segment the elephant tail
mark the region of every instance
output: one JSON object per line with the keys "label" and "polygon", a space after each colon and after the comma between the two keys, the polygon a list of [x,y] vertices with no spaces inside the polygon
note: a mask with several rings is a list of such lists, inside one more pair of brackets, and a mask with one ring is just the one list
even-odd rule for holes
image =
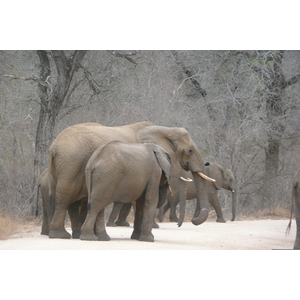
{"label": "elephant tail", "polygon": [[50,149],[48,152],[48,194],[49,212],[49,217],[50,223],[54,214],[55,206],[55,190],[52,189],[54,177],[52,173],[53,173],[53,161],[54,155],[52,151]]}
{"label": "elephant tail", "polygon": [[293,201],[295,197],[296,199],[297,188],[297,184],[299,183],[294,183],[296,184],[293,184],[291,196],[291,202],[290,206],[291,206],[290,216],[290,220],[286,230],[286,236],[288,236],[290,231],[292,222],[293,206]]}
{"label": "elephant tail", "polygon": [[86,168],[86,174],[85,172],[86,178],[87,188],[88,194],[88,198],[87,211],[91,210],[90,209],[90,198],[92,190],[92,180],[93,168]]}

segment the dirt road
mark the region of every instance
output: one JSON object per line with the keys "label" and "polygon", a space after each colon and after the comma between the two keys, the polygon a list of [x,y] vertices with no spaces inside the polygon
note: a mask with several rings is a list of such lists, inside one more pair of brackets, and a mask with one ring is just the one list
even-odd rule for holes
{"label": "dirt road", "polygon": [[136,241],[130,239],[133,227],[107,227],[107,231],[111,238],[109,242],[85,241],[74,239],[69,240],[53,239],[40,235],[40,227],[34,227],[7,240],[0,241],[0,250],[11,250],[15,249],[20,250],[204,250],[245,250],[243,249],[254,250],[292,249],[296,232],[296,224],[293,219],[290,235],[286,237],[285,233],[288,223],[288,219],[283,220],[267,220],[239,221],[223,223],[217,223],[213,221],[208,221],[198,227],[188,222],[183,223],[182,227],[178,228],[176,223],[160,223],[160,228],[152,231],[154,235],[155,239],[154,243]]}

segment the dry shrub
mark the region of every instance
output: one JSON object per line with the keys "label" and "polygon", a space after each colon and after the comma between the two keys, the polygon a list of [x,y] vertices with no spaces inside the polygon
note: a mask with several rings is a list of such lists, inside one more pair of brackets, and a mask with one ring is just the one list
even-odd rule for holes
{"label": "dry shrub", "polygon": [[17,224],[12,218],[5,216],[0,215],[0,240],[4,240],[9,238],[11,236],[17,232],[18,225]]}

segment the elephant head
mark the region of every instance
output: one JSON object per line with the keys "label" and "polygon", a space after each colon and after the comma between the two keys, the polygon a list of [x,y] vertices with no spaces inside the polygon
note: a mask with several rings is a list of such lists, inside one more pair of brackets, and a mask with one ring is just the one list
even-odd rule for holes
{"label": "elephant head", "polygon": [[[192,220],[193,225],[198,225],[202,223],[207,219],[209,204],[206,191],[206,183],[203,177],[205,173],[205,166],[199,151],[186,129],[182,128],[177,128],[158,126],[149,126],[138,131],[136,135],[137,141],[141,143],[146,142],[152,142],[162,147],[169,152],[172,162],[171,177],[179,178],[181,177],[182,169],[191,171],[192,172],[197,192],[197,196],[201,209],[199,215],[194,217]],[[179,191],[181,196],[180,199],[180,220],[177,226],[181,226],[184,218],[185,211],[186,189],[186,182],[179,180],[180,184]]]}
{"label": "elephant head", "polygon": [[206,167],[206,171],[207,175],[215,179],[214,185],[217,190],[224,189],[230,190],[232,193],[232,221],[234,221],[236,216],[236,195],[235,180],[231,170],[229,169],[225,169],[225,170],[219,165],[215,163],[211,163],[207,162],[205,165]]}

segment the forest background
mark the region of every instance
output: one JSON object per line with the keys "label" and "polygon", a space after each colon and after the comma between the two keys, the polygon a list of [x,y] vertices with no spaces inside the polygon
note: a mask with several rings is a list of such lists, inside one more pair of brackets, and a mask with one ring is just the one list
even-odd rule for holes
{"label": "forest background", "polygon": [[[143,121],[148,121],[158,125],[186,128],[197,145],[205,161],[215,162],[233,171],[237,183],[238,203],[237,217],[287,216],[290,208],[291,179],[300,164],[300,110],[300,51],[266,50],[236,51],[232,50],[216,51],[140,51],[136,50],[112,51],[14,51],[2,50],[0,54],[0,203],[1,213],[19,219],[33,219],[36,209],[35,204],[36,182],[38,174],[47,168],[47,150],[56,136],[66,127],[83,122],[95,122],[108,126],[117,126]],[[231,202],[230,193],[223,190],[219,192],[225,216],[230,218]],[[193,202],[188,205],[188,214],[193,211]]]}

